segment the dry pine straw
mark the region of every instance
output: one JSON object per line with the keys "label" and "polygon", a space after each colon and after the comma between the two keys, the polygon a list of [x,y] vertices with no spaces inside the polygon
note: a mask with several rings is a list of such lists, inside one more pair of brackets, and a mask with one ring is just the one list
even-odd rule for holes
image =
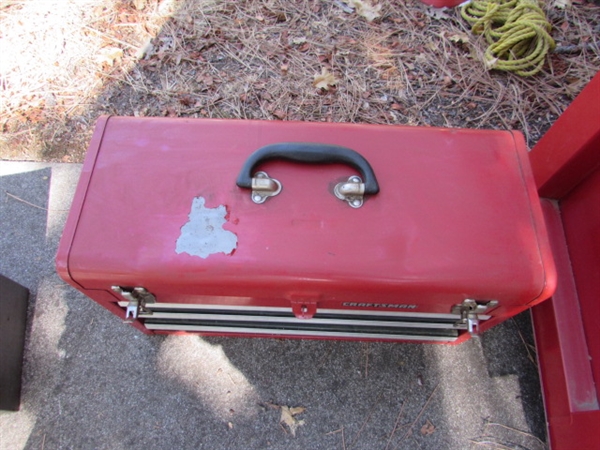
{"label": "dry pine straw", "polygon": [[[532,146],[600,68],[600,8],[591,3],[574,3],[561,9],[553,1],[543,5],[553,26],[553,36],[562,52],[552,54],[541,75],[529,78],[487,70],[481,59],[486,43],[471,34],[456,10],[434,12],[417,0],[381,0],[381,17],[370,23],[337,0],[254,0],[240,1],[198,0],[82,0],[0,1],[0,55],[0,88],[1,113],[0,158],[81,161],[94,123],[99,114],[349,122],[454,127],[516,129],[523,131]],[[323,73],[332,74],[335,81],[326,89],[313,86],[314,76]]]}

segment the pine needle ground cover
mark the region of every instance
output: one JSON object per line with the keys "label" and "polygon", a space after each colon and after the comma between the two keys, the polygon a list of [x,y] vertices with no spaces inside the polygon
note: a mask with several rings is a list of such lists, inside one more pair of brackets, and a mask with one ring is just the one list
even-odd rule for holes
{"label": "pine needle ground cover", "polygon": [[540,4],[551,26],[550,34],[556,45],[535,76],[527,77],[496,70],[485,62],[486,39],[471,33],[471,25],[461,17],[460,8],[436,10],[416,0],[347,1],[221,0],[21,0],[1,0],[0,11],[0,159],[82,162],[95,120],[101,114],[347,122],[449,127],[516,129],[523,132],[532,147],[600,68],[600,6],[581,0],[553,0]]}

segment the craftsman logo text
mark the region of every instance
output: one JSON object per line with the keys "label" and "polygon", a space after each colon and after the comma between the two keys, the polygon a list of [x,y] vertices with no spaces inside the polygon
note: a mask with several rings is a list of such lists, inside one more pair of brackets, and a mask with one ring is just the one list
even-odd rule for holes
{"label": "craftsman logo text", "polygon": [[418,305],[412,304],[394,304],[372,303],[363,303],[347,302],[343,302],[342,306],[350,307],[373,308],[382,308],[405,309],[416,309]]}

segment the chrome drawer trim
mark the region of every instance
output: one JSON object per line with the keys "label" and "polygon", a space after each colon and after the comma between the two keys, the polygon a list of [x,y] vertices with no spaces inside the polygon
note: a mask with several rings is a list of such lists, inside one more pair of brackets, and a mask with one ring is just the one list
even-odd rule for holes
{"label": "chrome drawer trim", "polygon": [[294,336],[305,337],[334,338],[357,338],[383,340],[406,340],[423,341],[452,342],[456,341],[459,337],[443,336],[411,335],[395,334],[387,334],[365,333],[311,331],[305,330],[290,330],[268,329],[228,327],[218,327],[171,324],[153,324],[149,323],[145,325],[147,329],[157,331],[186,331],[204,333],[211,333],[222,334],[227,333],[249,335]]}
{"label": "chrome drawer trim", "polygon": [[466,329],[466,324],[459,327],[453,326],[449,323],[437,322],[414,322],[387,320],[371,320],[349,319],[324,318],[314,317],[310,319],[299,319],[295,317],[261,316],[220,314],[200,313],[189,313],[159,312],[155,311],[150,315],[140,315],[140,318],[145,318],[153,321],[158,319],[167,320],[197,320],[212,321],[249,322],[254,320],[276,324],[291,324],[332,325],[361,326],[375,326],[386,327],[411,328]]}
{"label": "chrome drawer trim", "polygon": [[[217,311],[247,313],[256,313],[267,312],[288,314],[292,314],[290,307],[247,306],[233,305],[203,304],[173,303],[158,303],[146,304],[146,308],[152,311],[157,311],[173,309],[179,310],[183,312],[187,310],[206,310],[212,312]],[[356,316],[381,316],[385,318],[415,318],[456,320],[460,319],[460,314],[442,313],[408,312],[400,312],[381,309],[375,310],[340,309],[318,309],[316,314],[326,314]],[[492,317],[488,315],[478,315],[480,320],[487,320]],[[118,302],[119,306],[123,307],[127,307],[127,302]]]}

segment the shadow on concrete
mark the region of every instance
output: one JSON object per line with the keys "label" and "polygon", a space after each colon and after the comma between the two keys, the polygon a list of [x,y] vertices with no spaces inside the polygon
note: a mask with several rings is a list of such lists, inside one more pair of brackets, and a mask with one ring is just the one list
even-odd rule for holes
{"label": "shadow on concrete", "polygon": [[[40,274],[47,271],[51,261],[48,256],[46,237],[46,224],[48,201],[52,172],[51,168],[32,165],[27,172],[10,173],[5,162],[4,167],[0,167],[0,216],[2,223],[2,232],[3,236],[0,242],[0,250],[4,275],[35,292],[35,286]],[[38,207],[33,207],[25,202],[33,203]]]}
{"label": "shadow on concrete", "polygon": [[501,377],[512,376],[518,378],[519,390],[517,400],[521,401],[527,423],[533,435],[545,441],[546,437],[546,421],[543,406],[543,401],[537,363],[530,311],[525,311],[500,325],[488,331],[482,336],[481,341],[487,369],[490,377]]}

